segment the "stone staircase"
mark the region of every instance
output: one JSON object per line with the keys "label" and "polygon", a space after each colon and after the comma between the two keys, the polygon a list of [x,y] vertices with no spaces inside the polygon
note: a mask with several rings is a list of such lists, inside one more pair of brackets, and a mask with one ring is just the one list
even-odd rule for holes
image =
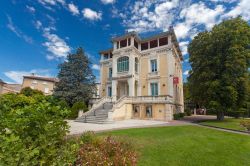
{"label": "stone staircase", "polygon": [[112,102],[106,102],[104,103],[98,107],[90,111],[85,113],[83,116],[79,117],[74,121],[78,122],[89,123],[101,124],[112,123],[112,121],[108,119],[108,114],[111,110],[112,112],[113,104]]}

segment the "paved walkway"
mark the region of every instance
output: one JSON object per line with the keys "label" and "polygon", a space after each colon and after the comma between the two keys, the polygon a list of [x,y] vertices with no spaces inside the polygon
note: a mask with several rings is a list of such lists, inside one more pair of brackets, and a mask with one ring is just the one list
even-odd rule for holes
{"label": "paved walkway", "polygon": [[193,125],[190,123],[179,121],[173,121],[167,122],[163,121],[147,120],[139,120],[131,119],[129,120],[117,121],[113,123],[109,124],[98,124],[86,123],[76,122],[72,120],[67,120],[69,125],[70,125],[70,131],[69,135],[78,135],[83,133],[87,131],[92,131],[96,132],[107,131],[122,129],[135,128],[156,127],[163,126],[169,126],[188,125]]}
{"label": "paved walkway", "polygon": [[138,128],[154,127],[167,126],[175,126],[192,125],[196,125],[201,127],[210,128],[217,130],[234,133],[246,135],[250,135],[250,134],[237,131],[207,126],[201,125],[195,122],[198,122],[202,120],[209,120],[216,119],[216,116],[204,115],[194,115],[192,116],[186,117],[181,120],[175,121],[177,120],[175,120],[168,122],[163,121],[147,120],[137,120],[133,119],[120,121],[115,121],[114,123],[108,124],[98,124],[86,123],[76,122],[72,120],[67,120],[68,123],[70,127],[70,131],[69,135],[79,135],[85,132],[90,131],[98,132],[107,131],[117,130],[121,129]]}

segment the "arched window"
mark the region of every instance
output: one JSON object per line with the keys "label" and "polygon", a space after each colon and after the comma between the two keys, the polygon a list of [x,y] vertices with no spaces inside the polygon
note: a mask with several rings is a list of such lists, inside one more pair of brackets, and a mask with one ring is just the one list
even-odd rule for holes
{"label": "arched window", "polygon": [[129,70],[129,57],[126,56],[118,58],[117,63],[117,71],[120,72],[124,72]]}

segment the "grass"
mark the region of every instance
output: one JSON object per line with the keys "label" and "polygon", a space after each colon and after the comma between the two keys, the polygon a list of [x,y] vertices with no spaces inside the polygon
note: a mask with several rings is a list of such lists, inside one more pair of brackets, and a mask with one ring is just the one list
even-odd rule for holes
{"label": "grass", "polygon": [[149,166],[163,165],[166,166],[213,166],[245,166],[250,165],[250,136],[235,134],[197,126],[174,126],[170,127],[147,128],[139,129],[131,129],[115,131],[100,134],[103,135],[109,135],[118,136],[119,138],[129,140],[135,148],[139,155],[139,161],[138,165]]}
{"label": "grass", "polygon": [[207,120],[199,123],[202,124],[212,126],[228,129],[230,129],[242,131],[246,131],[245,128],[240,125],[240,122],[244,119],[225,118],[227,119],[222,120],[224,121],[212,120]]}

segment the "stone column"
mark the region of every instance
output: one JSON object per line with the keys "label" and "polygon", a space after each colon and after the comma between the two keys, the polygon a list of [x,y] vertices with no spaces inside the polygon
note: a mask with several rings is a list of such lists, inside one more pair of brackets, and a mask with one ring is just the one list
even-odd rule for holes
{"label": "stone column", "polygon": [[129,89],[129,96],[135,96],[134,88],[135,84],[135,79],[134,78],[130,78],[128,81]]}
{"label": "stone column", "polygon": [[117,99],[117,80],[112,80],[112,101],[116,101]]}

